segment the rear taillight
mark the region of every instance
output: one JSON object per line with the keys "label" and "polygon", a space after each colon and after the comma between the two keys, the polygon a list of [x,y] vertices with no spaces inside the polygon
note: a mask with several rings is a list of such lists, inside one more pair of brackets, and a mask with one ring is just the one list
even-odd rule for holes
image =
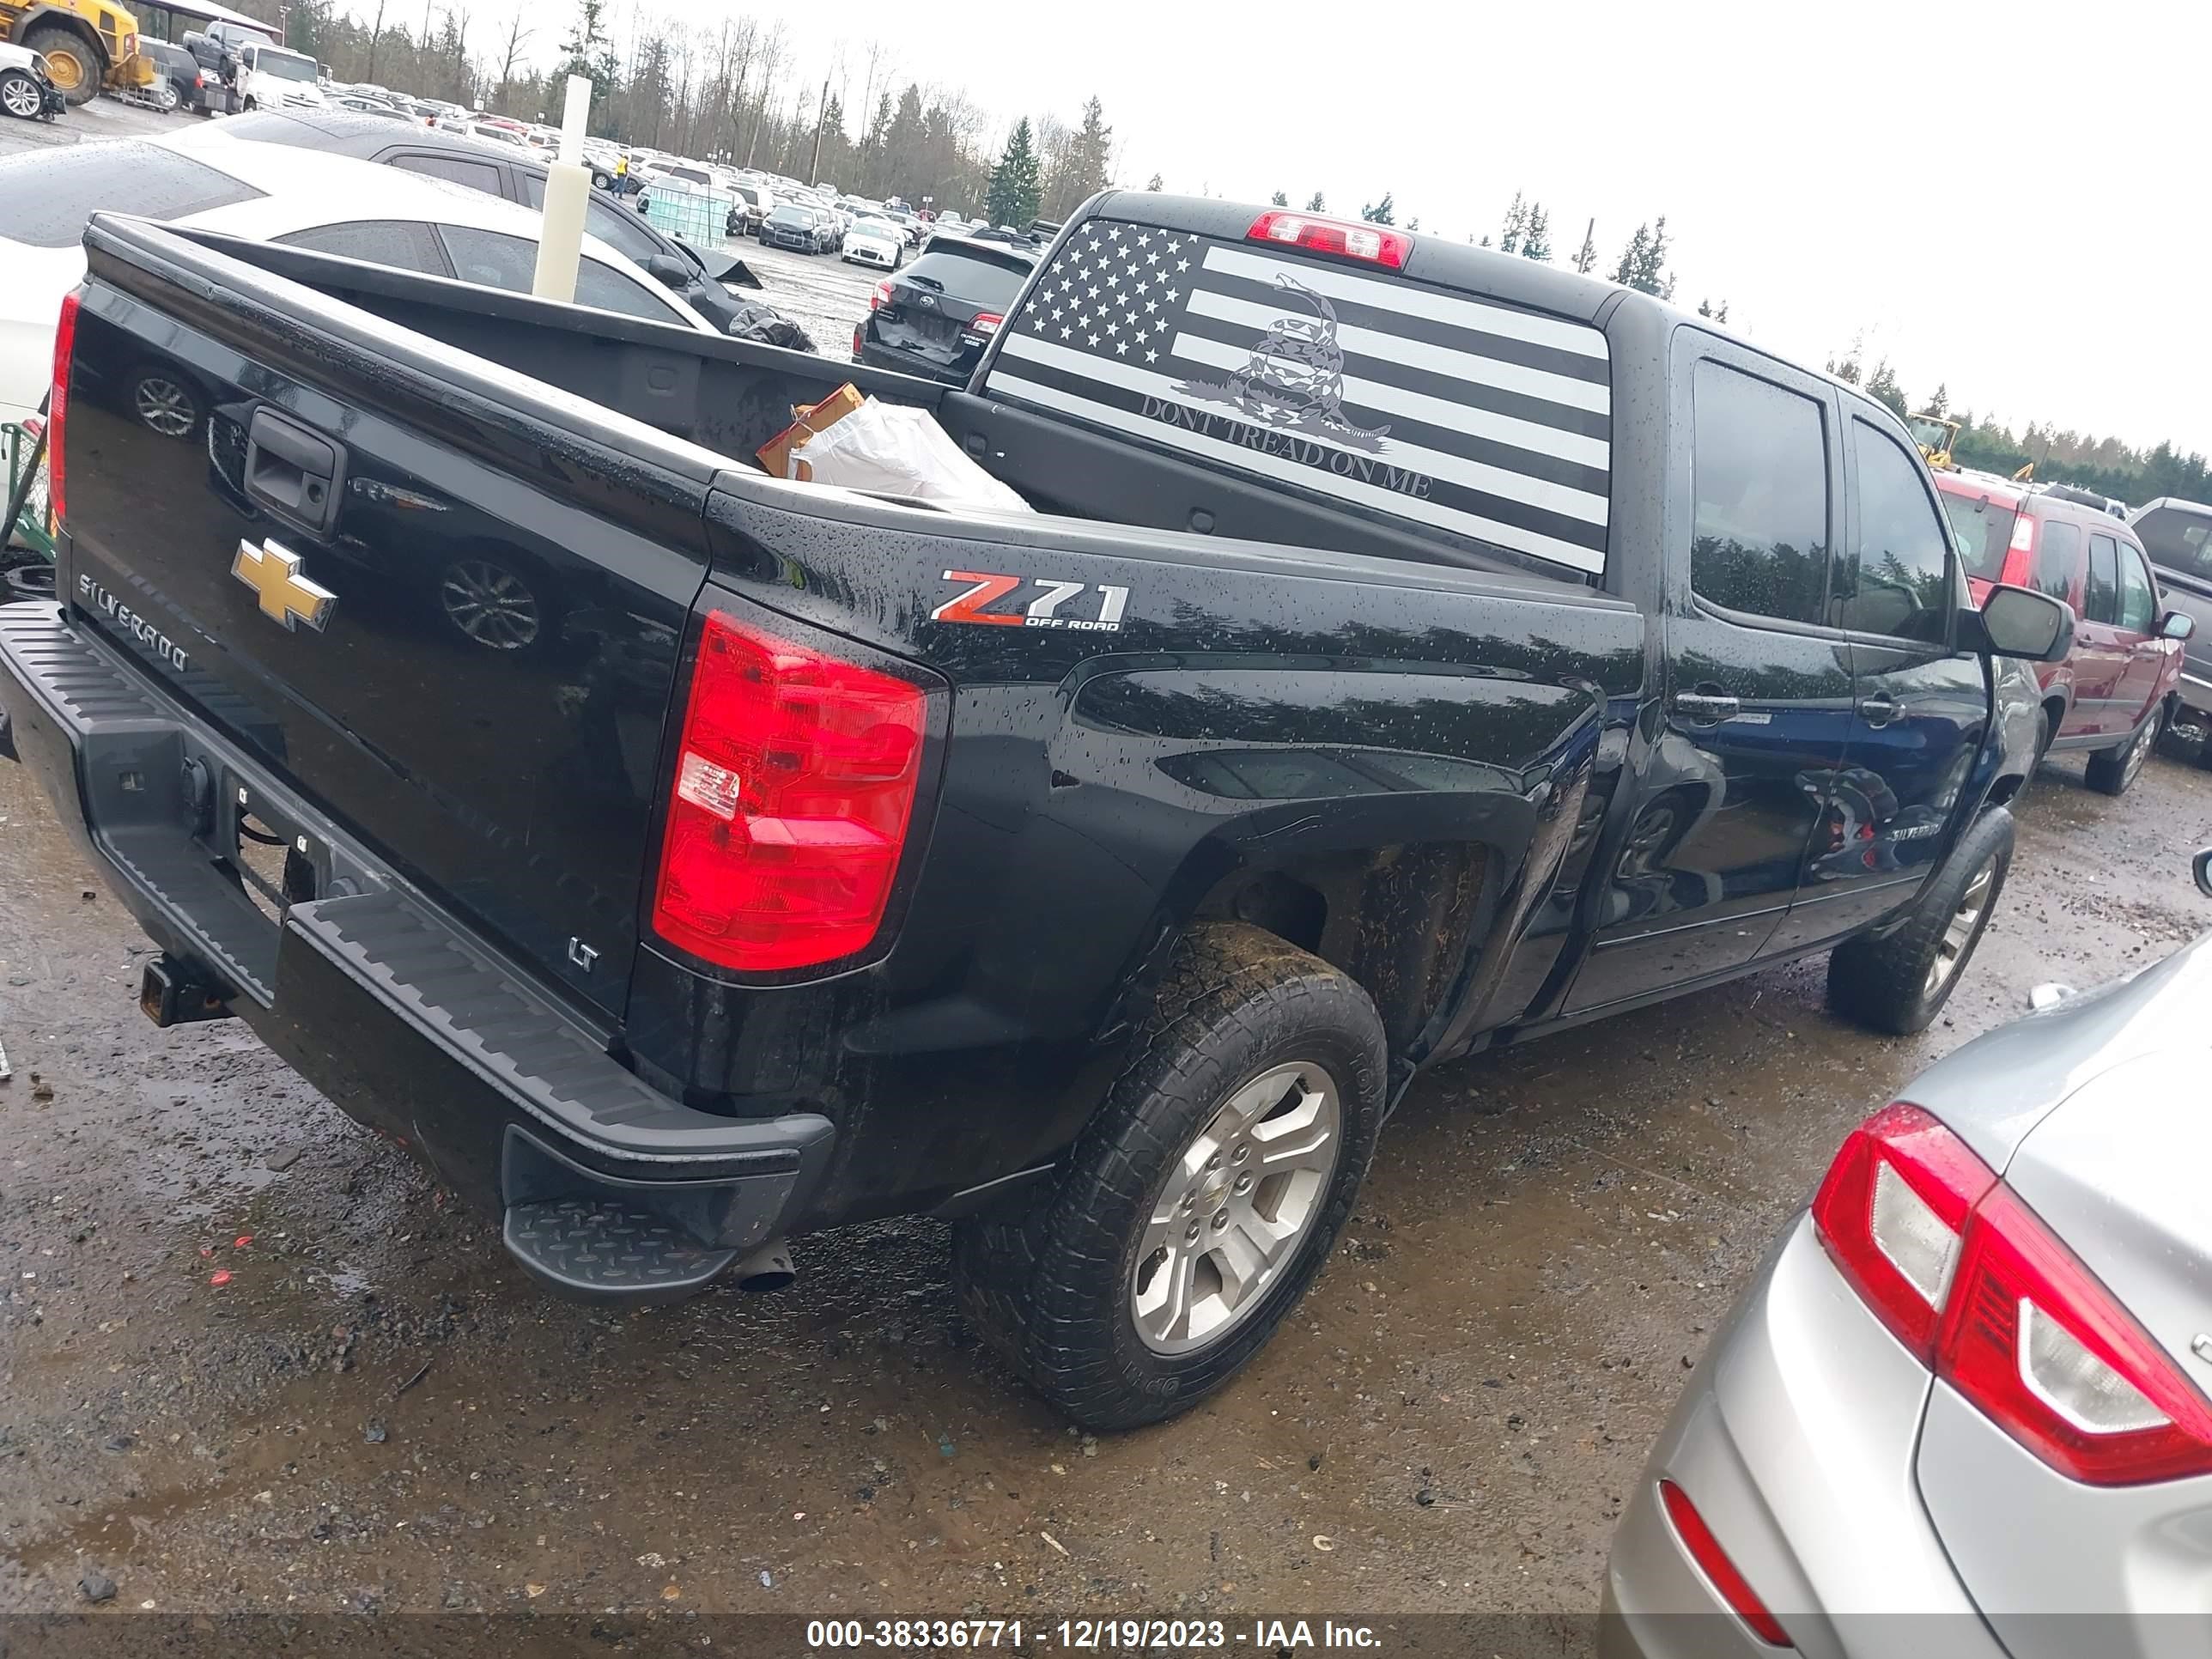
{"label": "rear taillight", "polygon": [[684,723],[653,905],[653,927],[664,940],[731,969],[770,971],[811,966],[857,954],[872,942],[887,907],[916,796],[926,717],[926,693],[912,682],[826,653],[714,611],[704,620]]}
{"label": "rear taillight", "polygon": [[66,520],[64,461],[64,433],[69,382],[80,307],[79,295],[73,292],[64,296],[59,312],[54,343],[52,380],[48,402],[46,433],[50,504],[57,521]]}
{"label": "rear taillight", "polygon": [[1700,1514],[1681,1488],[1672,1480],[1662,1480],[1658,1485],[1662,1504],[1680,1540],[1720,1598],[1765,1642],[1778,1648],[1790,1645],[1790,1638],[1717,1541]]}
{"label": "rear taillight", "polygon": [[1959,1139],[1917,1107],[1897,1103],[1877,1114],[1847,1139],[1812,1206],[1817,1232],[1839,1271],[1902,1342],[1976,1407],[2046,1463],[2080,1481],[2111,1486],[2212,1473],[2212,1406],[2107,1290]]}
{"label": "rear taillight", "polygon": [[856,361],[864,350],[865,331],[865,323],[856,323],[854,331],[852,347],[853,354]]}
{"label": "rear taillight", "polygon": [[1247,233],[1247,240],[1294,245],[1314,252],[1337,254],[1395,269],[1402,269],[1413,242],[1410,234],[1364,222],[1343,222],[1278,210],[1261,214]]}
{"label": "rear taillight", "polygon": [[988,338],[994,335],[1004,324],[1003,314],[986,313],[979,313],[968,325],[969,331],[978,336]]}
{"label": "rear taillight", "polygon": [[892,303],[892,286],[889,278],[878,281],[872,292],[869,308],[872,312]]}
{"label": "rear taillight", "polygon": [[2036,521],[2024,510],[2017,513],[2008,547],[1997,580],[2004,585],[2026,586],[2030,574],[2036,535]]}
{"label": "rear taillight", "polygon": [[1820,1237],[1840,1270],[1878,1316],[1923,1364],[1932,1364],[1936,1328],[1971,1209],[1996,1182],[1996,1176],[1934,1118],[1917,1107],[1899,1103],[1875,1115],[1848,1137],[1819,1189],[1811,1211]]}

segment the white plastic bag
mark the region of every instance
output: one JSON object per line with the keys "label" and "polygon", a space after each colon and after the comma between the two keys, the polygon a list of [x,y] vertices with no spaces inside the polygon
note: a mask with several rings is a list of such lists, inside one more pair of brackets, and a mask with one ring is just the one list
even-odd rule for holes
{"label": "white plastic bag", "polygon": [[991,476],[960,451],[926,409],[885,404],[870,396],[855,411],[841,418],[791,453],[793,459],[805,461],[813,482],[975,508],[1024,513],[1032,511],[1016,492]]}

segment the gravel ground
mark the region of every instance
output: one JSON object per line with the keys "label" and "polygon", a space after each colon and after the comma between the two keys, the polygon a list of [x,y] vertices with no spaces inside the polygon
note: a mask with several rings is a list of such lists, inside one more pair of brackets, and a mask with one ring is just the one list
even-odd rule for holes
{"label": "gravel ground", "polygon": [[1594,1607],[1611,1524],[1692,1358],[1846,1127],[1936,1055],[2023,1009],[2030,985],[2055,976],[2086,986],[2155,958],[2206,923],[2185,856],[2212,831],[2212,774],[2160,757],[2122,803],[2086,793],[2077,762],[2049,766],[2023,810],[2020,861],[1986,941],[1946,1018],[1919,1040],[1870,1039],[1823,1012],[1818,963],[1427,1075],[1392,1124],[1350,1235],[1292,1326],[1230,1390],[1170,1425],[1099,1442],[1077,1437],[985,1358],[949,1311],[944,1230],[909,1221],[800,1241],[799,1289],[776,1297],[717,1292],[675,1309],[618,1315],[546,1300],[504,1258],[493,1228],[447,1206],[412,1166],[318,1098],[234,1024],[155,1031],[131,1000],[145,944],[65,839],[24,769],[0,764],[0,1033],[15,1067],[0,1109],[0,1613],[78,1608],[88,1569],[114,1579],[117,1607],[172,1609],[897,1612],[1015,1615],[1326,1609],[1560,1613]]}
{"label": "gravel ground", "polygon": [[[15,1069],[0,1110],[0,1614],[79,1610],[104,1577],[116,1589],[101,1610],[355,1612],[519,1608],[644,1619],[700,1611],[1044,1617],[1312,1611],[1583,1613],[1595,1607],[1611,1526],[1692,1361],[1846,1128],[1937,1055],[2022,1010],[2035,982],[2093,984],[2155,959],[2212,920],[2185,862],[2212,833],[2212,774],[2161,756],[2122,802],[2085,792],[2078,759],[2048,765],[2022,810],[2019,862],[1985,941],[1945,1018],[1920,1039],[1872,1039],[1825,1013],[1818,962],[1429,1074],[1387,1133],[1354,1226],[1296,1321],[1236,1385],[1174,1424],[1100,1442],[1076,1437],[983,1357],[950,1311],[944,1230],[908,1221],[800,1241],[797,1290],[622,1315],[548,1301],[509,1264],[486,1222],[449,1207],[410,1164],[324,1103],[234,1024],[155,1032],[131,1001],[146,944],[66,839],[24,769],[0,763],[0,1036]],[[830,260],[765,255],[769,292],[834,349],[873,278]],[[71,119],[75,131],[161,125],[101,102]]]}

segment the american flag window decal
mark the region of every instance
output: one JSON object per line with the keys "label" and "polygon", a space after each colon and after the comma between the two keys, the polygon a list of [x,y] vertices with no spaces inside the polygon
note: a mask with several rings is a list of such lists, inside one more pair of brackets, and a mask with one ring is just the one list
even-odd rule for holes
{"label": "american flag window decal", "polygon": [[1604,333],[1585,325],[1249,246],[1125,222],[1099,220],[1081,226],[1049,264],[999,352],[985,394],[1086,421],[1255,475],[1589,573],[1604,568],[1609,482],[1609,362]]}

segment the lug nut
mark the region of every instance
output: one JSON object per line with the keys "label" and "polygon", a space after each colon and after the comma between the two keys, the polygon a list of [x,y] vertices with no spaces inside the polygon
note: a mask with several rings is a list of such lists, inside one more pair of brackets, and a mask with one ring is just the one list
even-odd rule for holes
{"label": "lug nut", "polygon": [[1181,1207],[1186,1213],[1194,1208],[1196,1193],[1194,1188],[1186,1192],[1181,1201]]}
{"label": "lug nut", "polygon": [[1240,1143],[1234,1150],[1233,1161],[1241,1164],[1248,1158],[1250,1149],[1249,1143]]}
{"label": "lug nut", "polygon": [[1218,1170],[1222,1162],[1221,1155],[1218,1152],[1210,1157],[1206,1165],[1208,1170]]}
{"label": "lug nut", "polygon": [[1195,1242],[1200,1236],[1200,1227],[1199,1222],[1194,1221],[1188,1224],[1186,1233],[1186,1243]]}
{"label": "lug nut", "polygon": [[1225,1228],[1230,1218],[1225,1209],[1216,1212],[1212,1218],[1212,1227],[1218,1231]]}
{"label": "lug nut", "polygon": [[1253,1184],[1253,1176],[1248,1172],[1238,1176],[1234,1185],[1233,1190],[1236,1194],[1242,1194],[1249,1191]]}

